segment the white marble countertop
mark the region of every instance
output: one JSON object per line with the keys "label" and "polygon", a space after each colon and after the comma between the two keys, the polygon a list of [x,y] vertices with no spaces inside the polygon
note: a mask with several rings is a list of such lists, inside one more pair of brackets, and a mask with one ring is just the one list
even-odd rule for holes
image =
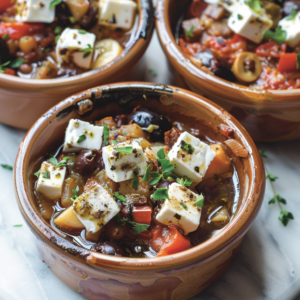
{"label": "white marble countertop", "polygon": [[[300,257],[299,253],[300,237],[300,140],[296,141],[273,144],[258,144],[259,149],[265,149],[268,157],[264,159],[268,172],[280,177],[274,184],[276,192],[287,200],[286,210],[293,212],[295,219],[289,223],[287,227],[283,226],[278,219],[280,211],[277,205],[268,205],[268,201],[275,195],[268,181],[265,199],[258,217],[245,237],[240,250],[232,264],[219,280],[209,287],[202,293],[192,298],[194,300],[198,299],[209,300],[239,300],[276,299],[281,300],[300,299]],[[0,300],[55,300],[59,299],[70,300],[85,299],[57,279],[43,262],[35,246],[33,235],[25,224],[16,203],[13,186],[13,172],[0,167],[0,185],[1,189],[0,198]],[[155,34],[144,57],[144,70],[153,69],[157,71],[157,77],[146,71],[140,80],[170,84],[171,80],[166,61]],[[0,124],[0,164],[13,165],[18,148],[25,132]],[[23,227],[12,227],[17,224],[23,224]]]}

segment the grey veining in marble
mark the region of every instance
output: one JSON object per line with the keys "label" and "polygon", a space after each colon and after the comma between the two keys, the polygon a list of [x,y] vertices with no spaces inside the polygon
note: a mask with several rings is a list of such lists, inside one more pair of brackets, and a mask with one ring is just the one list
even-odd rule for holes
{"label": "grey veining in marble", "polygon": [[[286,209],[293,212],[295,219],[286,228],[278,221],[279,209],[277,205],[268,206],[268,201],[275,195],[268,182],[264,203],[258,216],[253,225],[245,237],[239,253],[233,263],[220,279],[203,292],[190,299],[217,300],[230,300],[241,299],[246,300],[269,299],[279,300],[300,299],[300,164],[300,140],[269,145],[260,143],[259,148],[266,150],[268,158],[264,159],[268,172],[274,174],[280,178],[274,184],[277,193],[287,200]],[[84,298],[71,290],[56,278],[42,261],[34,244],[34,237],[27,226],[13,227],[13,225],[24,223],[16,203],[13,187],[13,176],[11,171],[0,168],[0,300],[79,300]],[[167,66],[165,58],[159,46],[155,35],[144,57],[144,69],[155,69],[158,74],[154,77],[149,73],[139,80],[153,81],[168,84],[171,78]],[[14,129],[0,124],[0,163],[13,165],[19,145],[26,131]]]}

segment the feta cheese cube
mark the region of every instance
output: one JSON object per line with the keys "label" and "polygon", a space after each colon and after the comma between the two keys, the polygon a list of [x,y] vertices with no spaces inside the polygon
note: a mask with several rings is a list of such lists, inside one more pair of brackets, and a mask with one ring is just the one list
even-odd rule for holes
{"label": "feta cheese cube", "polygon": [[120,210],[120,208],[117,204],[113,197],[107,190],[100,185],[96,185],[91,189],[77,197],[73,203],[73,210],[88,232],[94,233],[101,229],[104,225],[108,223]]}
{"label": "feta cheese cube", "polygon": [[[114,181],[117,182],[125,181],[133,178],[133,171],[137,168],[136,176],[143,176],[147,168],[147,164],[143,151],[142,147],[135,141],[128,141],[121,143],[117,144],[108,146],[102,149],[103,160],[105,165],[105,169],[108,177]],[[133,152],[127,153],[121,153],[113,149],[120,148],[123,147],[131,147]]]}
{"label": "feta cheese cube", "polygon": [[[79,67],[85,69],[89,69],[91,65],[94,53],[94,46],[96,37],[95,34],[75,29],[66,28],[62,33],[57,43],[56,47],[56,51],[57,61],[60,66],[64,62],[68,63],[73,63]],[[87,49],[84,51],[78,51],[81,49]]]}
{"label": "feta cheese cube", "polygon": [[244,4],[239,4],[234,7],[234,10],[228,20],[228,25],[231,30],[240,35],[256,43],[260,43],[263,38],[263,33],[271,28],[273,24],[273,22],[266,14],[264,9],[261,9],[261,13],[257,13],[251,9],[248,5]]}
{"label": "feta cheese cube", "polygon": [[200,220],[202,209],[194,204],[197,199],[197,195],[186,187],[183,186],[177,183],[172,183],[169,187],[168,194],[170,199],[165,199],[164,203],[163,203],[161,208],[156,217],[158,221],[166,225],[175,225],[179,227],[184,231],[185,235],[197,229],[200,223]]}
{"label": "feta cheese cube", "polygon": [[289,16],[286,17],[279,21],[278,26],[282,26],[282,30],[286,31],[286,40],[289,46],[293,48],[299,45],[300,43],[300,12],[298,12],[293,20],[288,20]]}
{"label": "feta cheese cube", "polygon": [[56,199],[61,197],[62,195],[62,190],[64,181],[66,174],[66,167],[62,166],[62,167],[55,168],[52,164],[46,161],[42,163],[39,177],[38,178],[36,190],[37,191],[51,199]]}
{"label": "feta cheese cube", "polygon": [[50,4],[53,0],[18,0],[17,3],[17,9],[16,20],[19,22],[37,22],[50,23],[54,21],[55,17],[55,8],[50,8]]}
{"label": "feta cheese cube", "polygon": [[183,132],[179,137],[177,141],[173,146],[168,155],[170,160],[171,164],[175,164],[175,168],[173,172],[177,175],[181,177],[187,176],[190,179],[197,183],[199,183],[203,178],[211,162],[214,158],[215,154],[208,144],[202,142],[197,138],[193,136],[187,132]]}
{"label": "feta cheese cube", "polygon": [[65,137],[63,152],[67,153],[74,152],[78,152],[84,149],[93,149],[100,150],[102,142],[103,130],[103,126],[96,126],[87,122],[82,121],[77,119],[71,119],[66,130]]}
{"label": "feta cheese cube", "polygon": [[130,30],[133,24],[136,12],[136,2],[129,0],[101,0],[99,3],[100,10],[99,21],[101,23],[105,22],[105,24],[115,28],[120,28],[126,30]]}

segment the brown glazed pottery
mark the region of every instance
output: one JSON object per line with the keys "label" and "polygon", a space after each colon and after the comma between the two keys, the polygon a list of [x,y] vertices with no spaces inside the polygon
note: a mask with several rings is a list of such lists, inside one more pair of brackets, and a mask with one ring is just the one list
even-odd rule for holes
{"label": "brown glazed pottery", "polygon": [[[254,142],[244,128],[227,112],[203,97],[182,89],[150,83],[129,82],[112,84],[93,88],[66,99],[55,106],[38,119],[24,138],[19,149],[14,168],[14,183],[19,206],[24,218],[34,234],[40,254],[53,273],[71,288],[89,299],[120,299],[149,300],[155,299],[166,300],[185,299],[199,293],[220,276],[230,263],[237,252],[243,237],[258,213],[264,196],[265,180],[263,163]],[[239,178],[240,186],[239,204],[232,220],[222,231],[202,244],[177,254],[156,258],[131,258],[110,256],[91,251],[71,242],[53,228],[42,218],[34,200],[34,172],[38,169],[45,154],[56,150],[63,143],[66,126],[71,118],[79,118],[86,121],[96,120],[111,115],[131,112],[139,103],[144,107],[192,127],[201,128],[212,140],[225,141],[225,137],[219,133],[217,126],[222,123],[234,129],[234,138],[238,139],[249,152],[248,158],[241,158],[231,155]]]}
{"label": "brown glazed pottery", "polygon": [[176,85],[187,88],[196,93],[204,96],[218,104],[232,114],[248,131],[254,140],[259,141],[278,141],[295,139],[300,137],[300,89],[288,90],[257,90],[227,81],[205,72],[192,63],[188,58],[180,49],[174,37],[175,30],[191,2],[192,1],[170,0],[158,0],[156,10],[156,27],[162,47],[169,61],[175,70],[177,80]]}
{"label": "brown glazed pottery", "polygon": [[147,47],[151,39],[154,25],[153,17],[154,11],[151,0],[138,0],[139,14],[139,20],[136,26],[136,33],[132,36],[130,44],[126,48],[117,58],[108,64],[100,68],[73,77],[43,80],[31,79],[25,79],[15,76],[4,75],[0,73],[0,122],[20,128],[27,129],[45,112],[53,106],[70,95],[91,87],[118,81],[121,75],[126,74],[126,78],[128,78],[129,69],[141,58]]}

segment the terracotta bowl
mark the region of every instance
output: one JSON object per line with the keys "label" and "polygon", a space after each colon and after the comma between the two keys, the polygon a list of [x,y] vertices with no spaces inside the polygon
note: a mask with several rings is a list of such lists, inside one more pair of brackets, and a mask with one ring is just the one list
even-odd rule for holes
{"label": "terracotta bowl", "polygon": [[[100,68],[73,77],[61,79],[38,80],[34,79],[24,79],[19,77],[0,74],[0,122],[19,128],[27,129],[45,112],[60,101],[73,94],[93,86],[119,81],[122,75],[126,72],[126,78],[134,78],[137,76],[128,70],[141,58],[147,47],[152,37],[154,22],[153,18],[154,10],[151,0],[138,0],[139,12],[139,20],[136,26],[134,35],[132,36],[131,41],[122,54],[110,63]],[[132,70],[136,73],[140,70]]]}
{"label": "terracotta bowl", "polygon": [[187,88],[196,93],[205,96],[221,106],[231,113],[248,131],[254,140],[259,141],[278,141],[295,139],[300,137],[300,89],[288,90],[257,90],[244,86],[232,83],[205,72],[193,64],[181,50],[175,40],[174,35],[178,22],[192,1],[170,0],[158,0],[156,11],[156,27],[163,50],[176,73],[176,85]]}
{"label": "terracotta bowl", "polygon": [[[200,292],[215,280],[226,269],[237,252],[242,239],[257,215],[263,199],[265,184],[264,167],[256,146],[244,128],[227,112],[208,100],[188,91],[170,86],[134,82],[112,84],[91,89],[68,98],[55,106],[46,113],[33,125],[22,142],[16,159],[14,171],[14,181],[19,207],[27,223],[36,237],[36,242],[42,258],[54,274],[70,287],[89,299],[157,299],[164,300],[185,299]],[[217,126],[222,123],[232,127],[235,132],[235,138],[239,140],[249,152],[249,158],[239,158],[231,154],[240,182],[240,197],[236,212],[230,223],[219,233],[202,244],[177,254],[158,258],[130,258],[110,256],[87,250],[72,243],[53,229],[41,216],[33,198],[33,171],[38,168],[45,154],[55,150],[63,143],[66,126],[71,118],[78,118],[88,121],[99,119],[103,117],[131,111],[138,104],[167,116],[174,120],[199,128],[214,140],[224,141],[225,137],[218,132]]]}

